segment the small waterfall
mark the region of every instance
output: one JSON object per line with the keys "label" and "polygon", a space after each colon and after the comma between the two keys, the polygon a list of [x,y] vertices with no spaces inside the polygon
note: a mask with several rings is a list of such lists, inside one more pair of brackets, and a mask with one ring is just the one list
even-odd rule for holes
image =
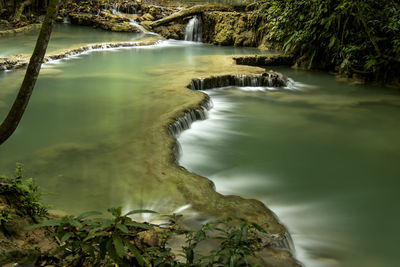
{"label": "small waterfall", "polygon": [[67,17],[63,17],[63,23],[66,24],[71,24],[71,21],[69,16],[65,16]]}
{"label": "small waterfall", "polygon": [[116,15],[127,14],[137,14],[137,10],[135,6],[125,4],[121,5],[121,3],[116,3],[112,6],[111,10],[112,14]]}
{"label": "small waterfall", "polygon": [[147,30],[141,25],[134,20],[133,19],[129,19],[129,24],[134,26],[138,28],[141,32],[146,33],[147,33]]}
{"label": "small waterfall", "polygon": [[194,16],[188,23],[185,30],[185,35],[184,37],[186,41],[192,41],[201,42],[202,40],[202,24],[201,20],[196,17],[198,16]]}
{"label": "small waterfall", "polygon": [[129,14],[137,14],[137,9],[135,7],[129,6],[128,6],[126,11],[128,15]]}
{"label": "small waterfall", "polygon": [[117,15],[121,14],[120,9],[120,3],[115,3],[112,8],[112,10],[111,8],[112,14]]}
{"label": "small waterfall", "polygon": [[[177,119],[176,119],[174,123],[170,124],[168,130],[170,135],[176,138],[185,130],[190,128],[190,125],[194,122],[198,120],[205,120],[207,117],[207,112],[213,107],[212,103],[210,99],[206,99],[200,104],[200,108],[196,109],[192,109],[185,112],[185,115]],[[174,147],[173,152],[176,164],[179,165],[179,158],[182,153],[182,149],[177,139]]]}
{"label": "small waterfall", "polygon": [[229,75],[217,76],[206,78],[198,78],[192,79],[191,83],[186,87],[193,90],[205,90],[210,89],[230,86],[247,87],[284,87],[288,85],[288,79],[276,73],[271,72],[271,73],[266,72],[266,73],[255,75]]}
{"label": "small waterfall", "polygon": [[[199,120],[205,120],[207,117],[207,111],[212,108],[212,104],[210,100],[207,99],[201,103],[201,108],[197,109],[188,110],[185,114],[185,115],[179,118],[173,123],[169,125],[169,134],[174,137],[178,137],[180,133],[187,129],[189,129],[191,124],[196,121]],[[175,148],[176,152],[179,151],[179,148]]]}

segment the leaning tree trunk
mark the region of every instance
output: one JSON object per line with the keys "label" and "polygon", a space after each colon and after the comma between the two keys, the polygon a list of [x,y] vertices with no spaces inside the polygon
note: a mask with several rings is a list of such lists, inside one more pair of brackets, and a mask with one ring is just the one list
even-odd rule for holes
{"label": "leaning tree trunk", "polygon": [[17,127],[23,115],[26,108],[38,77],[43,59],[45,55],[55,19],[57,15],[59,4],[61,0],[51,0],[47,10],[46,16],[43,23],[37,40],[36,45],[27,68],[26,73],[18,94],[6,118],[0,126],[0,145],[6,141],[10,137]]}
{"label": "leaning tree trunk", "polygon": [[20,4],[15,10],[14,16],[13,17],[13,21],[19,21],[22,14],[26,6],[31,5],[32,1],[33,0],[26,0]]}

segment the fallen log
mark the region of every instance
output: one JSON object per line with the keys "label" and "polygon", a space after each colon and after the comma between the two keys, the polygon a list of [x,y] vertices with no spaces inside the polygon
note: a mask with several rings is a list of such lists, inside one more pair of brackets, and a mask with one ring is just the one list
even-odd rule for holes
{"label": "fallen log", "polygon": [[171,15],[153,22],[148,26],[152,27],[152,28],[163,25],[178,19],[199,14],[204,12],[211,11],[234,11],[234,8],[230,6],[217,4],[207,4],[205,5],[197,5],[187,9],[184,9]]}

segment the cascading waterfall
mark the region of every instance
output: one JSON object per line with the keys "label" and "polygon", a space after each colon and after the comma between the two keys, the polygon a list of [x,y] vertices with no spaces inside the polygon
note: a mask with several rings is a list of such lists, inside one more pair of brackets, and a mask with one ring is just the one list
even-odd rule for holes
{"label": "cascading waterfall", "polygon": [[[176,138],[185,130],[190,128],[190,125],[194,122],[198,120],[205,120],[207,117],[207,112],[211,109],[213,105],[210,99],[206,99],[200,104],[200,108],[196,109],[192,109],[188,111],[186,111],[184,116],[178,118],[174,123],[170,124],[168,130],[170,135]],[[175,159],[175,162],[178,163],[182,150],[178,141],[177,140],[173,150],[174,155]]]}
{"label": "cascading waterfall", "polygon": [[122,13],[119,11],[120,7],[120,3],[115,3],[113,6],[111,12],[112,10],[112,14],[117,15]]}
{"label": "cascading waterfall", "polygon": [[185,35],[184,37],[186,41],[192,41],[201,42],[202,40],[202,24],[201,19],[200,19],[196,16],[195,16],[191,19],[190,19],[185,29]]}
{"label": "cascading waterfall", "polygon": [[125,14],[137,14],[137,10],[134,6],[128,5],[121,5],[121,3],[116,3],[112,6],[111,10],[112,14],[116,15]]}
{"label": "cascading waterfall", "polygon": [[203,120],[207,118],[207,111],[211,109],[212,107],[212,102],[208,99],[206,100],[205,100],[200,104],[201,108],[197,109],[192,109],[186,112],[185,115],[177,119],[174,123],[170,124],[169,128],[169,132],[171,136],[175,137],[175,138],[179,136],[180,133],[187,129],[189,129],[191,124],[195,121],[199,120]]}
{"label": "cascading waterfall", "polygon": [[276,73],[271,72],[267,72],[262,74],[256,75],[227,75],[214,77],[204,78],[198,78],[192,79],[191,83],[187,87],[193,90],[205,90],[215,88],[231,86],[248,87],[259,87],[263,86],[268,87],[283,87],[288,85],[288,79],[280,76]]}
{"label": "cascading waterfall", "polygon": [[129,19],[129,24],[134,26],[138,28],[141,32],[146,33],[148,32],[145,28],[134,20],[133,19]]}
{"label": "cascading waterfall", "polygon": [[[188,89],[195,90],[201,90],[210,89],[232,85],[241,86],[282,86],[286,85],[286,81],[274,73],[265,73],[257,76],[237,75],[230,75],[208,78],[193,78],[191,84],[187,86]],[[183,116],[178,118],[171,124],[169,126],[168,130],[170,135],[177,139],[179,136],[183,131],[189,129],[192,123],[198,120],[206,120],[208,112],[213,106],[212,102],[209,98],[200,103],[200,108],[187,110]],[[295,254],[295,250],[293,242],[289,232],[286,231],[281,234],[270,234],[266,235],[266,239],[270,247],[289,251]],[[177,140],[173,149],[176,164],[179,164],[179,160],[182,153],[182,149],[180,144]]]}

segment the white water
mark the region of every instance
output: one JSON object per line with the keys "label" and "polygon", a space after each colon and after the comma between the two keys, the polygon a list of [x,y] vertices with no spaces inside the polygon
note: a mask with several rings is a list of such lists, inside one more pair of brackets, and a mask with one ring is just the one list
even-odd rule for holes
{"label": "white water", "polygon": [[66,24],[71,24],[70,18],[68,16],[63,18],[63,23]]}
{"label": "white water", "polygon": [[[202,91],[210,95],[213,107],[208,113],[207,119],[193,123],[189,129],[182,132],[178,139],[181,146],[181,156],[178,164],[186,168],[190,171],[194,164],[207,165],[207,169],[217,169],[221,166],[219,162],[210,161],[212,151],[198,144],[205,144],[212,140],[214,145],[220,142],[214,142],[217,140],[223,143],[227,136],[238,135],[251,137],[250,133],[241,132],[234,130],[234,126],[238,121],[242,115],[231,112],[238,103],[231,102],[225,96],[220,94],[219,91],[224,90],[232,90],[232,92],[263,92],[274,91],[280,88],[268,87],[235,87],[231,86],[204,91]],[[295,206],[288,206],[280,204],[267,198],[259,199],[268,205],[268,206],[286,226],[291,236],[294,246],[292,252],[297,259],[308,267],[338,267],[340,266],[335,259],[327,258],[314,258],[308,253],[314,247],[326,248],[327,250],[332,249],[319,238],[317,229],[314,229],[315,236],[306,236],[304,228],[310,228],[309,219],[301,223],[298,218],[307,214],[314,214],[309,210],[319,209],[323,208],[323,204],[319,205],[314,203],[304,204],[299,204]],[[246,192],[255,190],[264,187],[266,183],[273,189],[276,183],[276,177],[256,177],[257,174],[246,173],[243,181],[243,173],[239,174],[239,170],[225,170],[217,173],[208,174],[207,177],[213,181],[218,192],[227,195],[240,195],[246,198]],[[285,88],[288,90],[303,90],[308,86],[292,81],[291,85]],[[322,224],[328,224],[334,221],[335,217],[324,218],[314,217],[310,220],[317,221]],[[335,243],[334,238],[330,242]],[[229,176],[229,180],[225,179]]]}
{"label": "white water", "polygon": [[120,10],[119,12],[120,7],[120,3],[115,3],[117,4],[114,4],[111,10],[112,14],[117,15],[121,14]]}
{"label": "white water", "polygon": [[202,40],[202,24],[201,20],[196,17],[198,16],[194,16],[188,23],[185,30],[185,37],[184,37],[186,41],[190,41],[201,42]]}
{"label": "white water", "polygon": [[[119,3],[115,3],[112,8],[111,10],[112,14],[117,15],[124,14],[124,13],[120,11],[120,8],[121,4]],[[137,10],[136,9],[132,7],[132,9],[130,8],[129,7],[126,14],[137,14]]]}
{"label": "white water", "polygon": [[159,36],[159,34],[152,32],[151,32],[147,30],[141,25],[139,23],[132,19],[129,19],[129,24],[134,26],[138,28],[142,33],[146,33],[147,34]]}

